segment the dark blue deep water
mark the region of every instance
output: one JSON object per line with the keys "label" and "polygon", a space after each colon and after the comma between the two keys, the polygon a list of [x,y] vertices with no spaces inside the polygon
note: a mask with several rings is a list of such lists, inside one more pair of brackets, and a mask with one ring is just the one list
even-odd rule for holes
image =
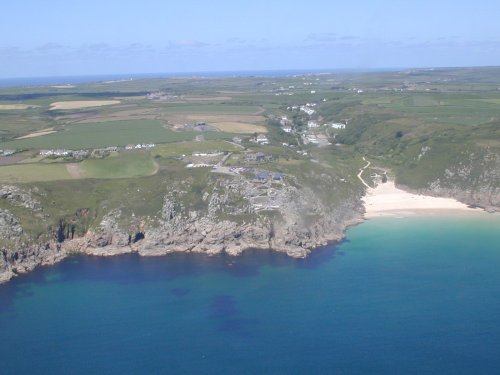
{"label": "dark blue deep water", "polygon": [[421,219],[377,219],[349,229],[347,241],[336,247],[332,246],[316,250],[307,260],[294,260],[266,251],[250,252],[238,258],[178,254],[156,258],[125,256],[111,258],[72,257],[54,266],[41,268],[0,287],[0,371],[2,375],[17,374],[333,374],[500,374],[500,219],[491,216],[478,218]]}

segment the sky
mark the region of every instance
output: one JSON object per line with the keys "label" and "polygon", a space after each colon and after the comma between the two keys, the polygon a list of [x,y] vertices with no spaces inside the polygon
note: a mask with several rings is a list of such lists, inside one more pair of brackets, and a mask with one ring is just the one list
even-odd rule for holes
{"label": "sky", "polygon": [[0,78],[112,74],[205,72],[220,71],[373,69],[394,68],[500,65],[500,1],[424,0],[417,1],[373,0],[310,0],[306,1],[284,0],[209,1],[183,0],[176,1],[144,0],[139,1],[123,0],[16,0],[3,3],[0,15]]}

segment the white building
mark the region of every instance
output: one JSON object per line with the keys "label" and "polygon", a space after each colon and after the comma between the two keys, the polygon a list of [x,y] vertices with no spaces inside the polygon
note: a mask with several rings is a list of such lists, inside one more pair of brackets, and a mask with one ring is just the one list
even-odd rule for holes
{"label": "white building", "polygon": [[284,116],[280,119],[280,123],[282,126],[286,126],[290,124],[290,122],[286,116]]}
{"label": "white building", "polygon": [[308,128],[318,128],[320,126],[317,122],[310,120],[307,124]]}
{"label": "white building", "polygon": [[310,116],[314,114],[315,113],[315,109],[314,111],[313,109],[306,106],[302,106],[301,105],[300,110],[304,112]]}
{"label": "white building", "polygon": [[332,128],[337,129],[345,129],[346,125],[342,123],[332,123],[331,126]]}
{"label": "white building", "polygon": [[268,139],[265,135],[261,134],[258,134],[256,138],[256,142],[263,145],[269,144],[269,140]]}

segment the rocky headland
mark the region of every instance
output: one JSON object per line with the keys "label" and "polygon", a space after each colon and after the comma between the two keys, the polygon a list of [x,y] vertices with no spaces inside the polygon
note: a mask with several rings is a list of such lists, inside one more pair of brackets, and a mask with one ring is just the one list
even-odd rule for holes
{"label": "rocky headland", "polygon": [[[19,274],[27,272],[40,265],[54,264],[71,254],[81,253],[90,255],[109,256],[134,252],[144,256],[158,256],[176,252],[193,252],[211,255],[225,253],[236,256],[248,249],[270,249],[285,253],[292,257],[303,258],[314,248],[343,238],[346,227],[362,221],[363,207],[359,195],[336,205],[326,205],[307,187],[296,187],[289,184],[281,184],[272,190],[273,209],[261,209],[249,196],[250,182],[242,178],[234,180],[219,179],[211,187],[211,192],[203,194],[201,201],[205,203],[196,209],[187,204],[185,198],[190,188],[184,184],[170,186],[156,215],[140,216],[124,212],[124,207],[113,208],[107,212],[81,235],[75,234],[75,221],[62,220],[46,234],[34,238],[26,233],[19,220],[12,211],[16,209],[30,212],[41,221],[53,221],[37,198],[37,188],[27,189],[11,185],[0,187],[0,197],[5,208],[0,209],[0,281],[4,282]],[[82,208],[75,217],[85,215],[88,210]]]}

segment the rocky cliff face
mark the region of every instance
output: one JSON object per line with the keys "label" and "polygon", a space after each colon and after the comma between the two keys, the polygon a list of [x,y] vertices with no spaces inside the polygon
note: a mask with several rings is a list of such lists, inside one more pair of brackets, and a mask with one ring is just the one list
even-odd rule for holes
{"label": "rocky cliff face", "polygon": [[[189,201],[190,186],[185,184],[169,185],[156,215],[140,217],[133,215],[124,215],[123,208],[111,209],[81,237],[58,236],[56,231],[48,241],[28,240],[18,219],[9,211],[0,209],[0,236],[2,243],[0,250],[0,281],[6,281],[16,274],[26,272],[41,264],[53,263],[72,253],[82,253],[106,256],[134,252],[147,256],[156,256],[178,251],[214,254],[225,252],[235,256],[250,248],[273,249],[295,257],[305,257],[311,249],[342,238],[346,227],[361,220],[363,209],[358,196],[337,206],[326,206],[308,187],[297,187],[287,183],[255,185],[255,181],[238,178],[215,180],[203,194],[195,206]],[[11,186],[9,191],[17,191],[16,198],[3,198],[10,205],[26,204],[22,207],[40,215],[44,212],[41,204],[37,204],[29,192]]]}
{"label": "rocky cliff face", "polygon": [[[31,191],[24,190],[16,186],[10,185],[4,185],[0,187],[0,198],[6,201],[10,204],[14,206],[21,207],[28,209],[35,215],[39,217],[43,217],[43,209],[40,201],[34,198]],[[38,189],[35,187],[34,189],[37,193]]]}
{"label": "rocky cliff face", "polygon": [[[130,225],[126,227],[118,224],[123,216],[120,210],[111,211],[95,229],[90,231],[84,237],[64,242],[63,247],[67,252],[82,251],[89,254],[108,255],[133,251],[146,256],[162,255],[177,251],[213,254],[224,252],[237,256],[247,248],[275,249],[294,257],[305,257],[312,248],[326,244],[327,242],[341,239],[346,226],[360,220],[363,207],[354,199],[340,207],[328,208],[315,198],[312,191],[289,187],[279,193],[284,203],[276,212],[274,218],[259,214],[248,205],[244,208],[233,206],[225,193],[213,193],[204,199],[208,202],[207,209],[191,210],[183,204],[182,197],[185,192],[178,190],[165,195],[159,218],[154,224],[143,221],[135,224],[135,231],[130,232]],[[220,214],[229,210],[249,212],[248,221],[232,220],[229,214],[226,219],[220,219]],[[308,216],[311,212],[315,214],[313,220]]]}
{"label": "rocky cliff face", "polygon": [[64,258],[65,253],[55,241],[28,243],[23,236],[23,230],[17,218],[11,213],[4,209],[0,209],[0,282],[6,281],[16,274],[27,272],[42,264],[51,264]]}

